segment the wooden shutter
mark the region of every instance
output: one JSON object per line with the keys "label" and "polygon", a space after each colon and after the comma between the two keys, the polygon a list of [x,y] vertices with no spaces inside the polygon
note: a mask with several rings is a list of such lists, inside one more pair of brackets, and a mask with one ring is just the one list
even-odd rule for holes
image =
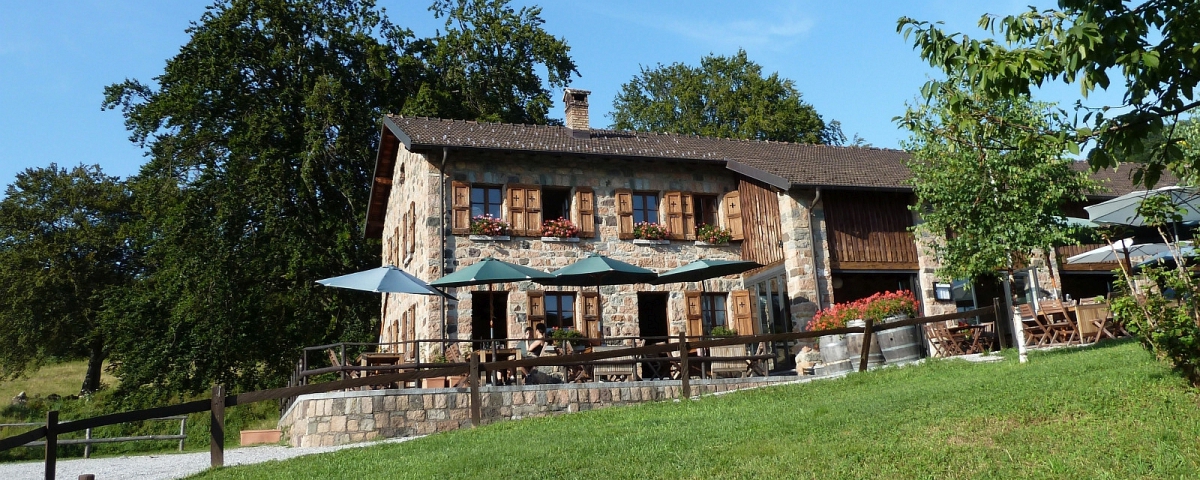
{"label": "wooden shutter", "polygon": [[452,234],[468,234],[470,226],[470,185],[466,183],[456,181],[452,183]]}
{"label": "wooden shutter", "polygon": [[579,229],[579,237],[584,238],[593,238],[596,233],[595,217],[594,198],[594,193],[592,189],[587,187],[576,187],[576,204],[578,211],[576,222]]}
{"label": "wooden shutter", "polygon": [[393,235],[389,242],[389,250],[387,253],[389,259],[388,263],[399,267],[402,257],[399,253],[402,249],[402,244],[399,244],[402,235],[401,231],[401,227],[395,227]]}
{"label": "wooden shutter", "polygon": [[580,295],[582,306],[582,316],[583,323],[577,327],[589,338],[600,338],[599,325],[598,327],[599,315],[599,296],[598,292],[592,291],[582,291]]}
{"label": "wooden shutter", "polygon": [[544,291],[531,290],[527,292],[527,308],[529,323],[530,327],[536,326],[537,323],[544,323],[546,319],[544,299]]}
{"label": "wooden shutter", "polygon": [[525,205],[526,199],[524,186],[510,185],[507,187],[508,221],[512,227],[513,234],[520,236],[526,235],[527,223],[526,224]]}
{"label": "wooden shutter", "polygon": [[415,202],[410,202],[407,227],[408,239],[407,254],[411,255],[415,252],[416,240],[415,227],[416,223]]}
{"label": "wooden shutter", "polygon": [[526,221],[527,226],[525,235],[540,237],[542,225],[542,213],[541,188],[537,186],[527,186],[524,191],[525,195],[525,200],[524,204]]}
{"label": "wooden shutter", "polygon": [[685,312],[687,324],[685,334],[691,336],[696,336],[703,335],[702,314],[703,316],[701,292],[697,291],[685,291]]}
{"label": "wooden shutter", "polygon": [[682,238],[688,240],[696,240],[693,198],[691,192],[683,192],[681,195],[682,221],[683,228],[682,232]]}
{"label": "wooden shutter", "polygon": [[398,254],[398,265],[401,265],[407,258],[407,252],[410,250],[408,246],[410,241],[408,225],[409,223],[409,213],[405,211],[402,215],[401,225],[398,230],[401,230],[402,241],[399,247]]}
{"label": "wooden shutter", "polygon": [[633,220],[632,191],[627,189],[617,189],[615,192],[617,216],[618,214],[619,239],[632,239],[634,229]]}
{"label": "wooden shutter", "polygon": [[683,220],[681,192],[675,191],[669,191],[665,193],[662,204],[660,207],[661,212],[660,217],[664,219],[664,223],[670,232],[670,239],[685,239]]}
{"label": "wooden shutter", "polygon": [[[390,323],[388,330],[388,337],[385,343],[399,342],[399,319],[398,319]],[[387,350],[397,354],[402,344],[397,344],[395,345],[391,345]]]}
{"label": "wooden shutter", "polygon": [[733,318],[732,327],[739,335],[751,335],[755,334],[755,326],[753,318],[754,307],[752,299],[748,290],[736,290],[730,293],[730,301],[732,305]]}
{"label": "wooden shutter", "polygon": [[[417,340],[416,335],[416,325],[417,321],[415,313],[416,309],[416,304],[410,306],[408,313],[407,334],[409,341],[413,341]],[[415,360],[418,349],[415,343],[408,349],[406,357],[411,360]]]}
{"label": "wooden shutter", "polygon": [[741,212],[741,208],[740,195],[738,191],[733,191],[725,194],[723,201],[725,209],[727,228],[731,231],[733,240],[744,240]]}

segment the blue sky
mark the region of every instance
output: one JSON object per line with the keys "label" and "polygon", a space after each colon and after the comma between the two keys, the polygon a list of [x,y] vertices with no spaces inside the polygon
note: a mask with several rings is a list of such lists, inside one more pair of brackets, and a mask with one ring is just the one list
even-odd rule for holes
{"label": "blue sky", "polygon": [[[546,30],[567,40],[581,75],[572,87],[591,90],[592,126],[608,126],[613,95],[643,67],[680,62],[695,64],[706,54],[730,55],[742,48],[767,71],[790,78],[826,121],[839,120],[847,136],[857,134],[877,147],[896,148],[906,135],[892,121],[933,72],[894,29],[899,16],[946,21],[946,28],[981,36],[975,24],[983,13],[1010,14],[1023,10],[1028,1],[962,1],[940,0],[921,2],[873,1],[816,2],[618,1],[542,1]],[[149,82],[188,39],[183,29],[199,18],[210,1],[186,0],[156,1],[44,0],[36,2],[8,2],[0,19],[0,163],[0,184],[7,186],[22,169],[50,165],[99,164],[109,175],[134,175],[144,161],[143,150],[130,142],[119,111],[100,111],[103,87],[130,77]],[[393,22],[411,29],[419,36],[429,35],[443,25],[427,11],[430,0],[379,0]],[[1061,102],[1068,107],[1079,97],[1076,86],[1052,86],[1039,94],[1039,99]],[[1107,92],[1091,98],[1089,104],[1117,103],[1121,95]],[[559,106],[553,116],[562,117]]]}

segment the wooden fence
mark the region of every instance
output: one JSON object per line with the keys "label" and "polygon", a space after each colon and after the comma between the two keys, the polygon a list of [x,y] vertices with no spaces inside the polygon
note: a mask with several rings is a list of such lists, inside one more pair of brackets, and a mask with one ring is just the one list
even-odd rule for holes
{"label": "wooden fence", "polygon": [[[210,411],[210,464],[214,467],[224,466],[224,412],[226,407],[271,400],[281,400],[302,395],[419,380],[423,378],[468,375],[470,416],[473,427],[481,424],[480,373],[521,368],[561,366],[587,364],[619,357],[657,355],[678,350],[680,356],[668,358],[672,362],[679,362],[680,372],[689,372],[689,349],[816,338],[825,335],[864,333],[859,371],[865,371],[870,347],[875,332],[928,323],[971,318],[1001,320],[1007,318],[999,304],[980,309],[928,317],[921,317],[876,325],[868,319],[864,327],[843,328],[829,330],[728,337],[697,341],[690,341],[681,334],[678,342],[581,354],[480,363],[478,355],[470,355],[470,363],[452,364],[427,364],[437,366],[424,370],[375,375],[328,382],[229,395],[221,385],[213,385],[211,398],[174,405],[105,415],[59,423],[57,410],[48,412],[45,426],[0,440],[0,452],[45,438],[45,478],[54,479],[59,435],[109,425]],[[681,398],[691,398],[690,375],[684,373],[681,377]]]}

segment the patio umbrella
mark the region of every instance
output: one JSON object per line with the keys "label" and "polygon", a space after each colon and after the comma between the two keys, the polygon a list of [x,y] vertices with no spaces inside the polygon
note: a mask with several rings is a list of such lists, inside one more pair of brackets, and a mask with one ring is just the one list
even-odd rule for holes
{"label": "patio umbrella", "polygon": [[552,279],[554,275],[539,270],[498,260],[490,256],[430,283],[430,285],[438,287],[455,287],[479,285],[487,285],[489,294],[489,327],[491,331],[491,337],[495,339],[494,322],[494,303],[492,299],[492,284],[533,280],[534,281]]}
{"label": "patio umbrella", "polygon": [[1193,187],[1168,186],[1154,190],[1142,191],[1136,191],[1098,204],[1085,207],[1091,221],[1103,224],[1121,224],[1135,226],[1145,226],[1144,219],[1136,211],[1145,199],[1156,196],[1168,196],[1171,204],[1184,209],[1181,221],[1185,222],[1200,220],[1200,191]]}
{"label": "patio umbrella", "polygon": [[1124,259],[1152,256],[1169,250],[1168,245],[1161,243],[1133,244],[1133,238],[1128,238],[1117,242],[1112,245],[1100,247],[1087,252],[1072,256],[1067,259],[1067,264],[1099,263],[1114,262]]}
{"label": "patio umbrella", "polygon": [[751,261],[701,259],[661,274],[650,283],[654,285],[660,285],[669,283],[702,282],[708,279],[730,275],[739,274],[762,266],[761,264]]}
{"label": "patio umbrella", "polygon": [[546,285],[567,286],[588,286],[595,285],[597,289],[598,331],[603,335],[603,321],[602,298],[599,293],[600,287],[604,285],[620,285],[652,282],[659,276],[653,271],[593,253],[588,253],[586,257],[551,273],[554,278],[538,282]]}
{"label": "patio umbrella", "polygon": [[1179,266],[1180,262],[1180,257],[1184,258],[1184,263],[1187,263],[1187,259],[1193,258],[1200,255],[1192,245],[1180,245],[1180,255],[1178,258],[1173,252],[1169,251],[1162,252],[1154,255],[1137,264],[1134,268],[1135,273],[1144,267],[1151,266],[1163,266],[1169,268],[1175,268]]}
{"label": "patio umbrella", "polygon": [[380,293],[405,293],[423,295],[440,295],[452,299],[454,298],[433,287],[423,281],[392,265],[385,266],[341,276],[317,280],[316,283],[329,287],[342,288]]}

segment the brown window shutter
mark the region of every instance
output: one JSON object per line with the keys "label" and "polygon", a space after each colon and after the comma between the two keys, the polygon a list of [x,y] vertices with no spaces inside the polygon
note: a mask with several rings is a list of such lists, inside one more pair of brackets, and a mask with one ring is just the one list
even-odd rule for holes
{"label": "brown window shutter", "polygon": [[389,241],[389,249],[387,253],[388,257],[388,263],[394,265],[399,265],[400,261],[397,254],[402,247],[396,242],[399,242],[401,237],[401,228],[396,226],[392,237]]}
{"label": "brown window shutter", "polygon": [[617,216],[618,214],[619,239],[632,239],[634,229],[633,220],[632,191],[627,189],[617,189],[615,192]]}
{"label": "brown window shutter", "polygon": [[576,208],[578,209],[577,224],[579,231],[579,237],[584,238],[593,238],[596,233],[594,198],[594,193],[592,189],[587,187],[576,187]]}
{"label": "brown window shutter", "polygon": [[725,194],[723,200],[726,216],[727,228],[731,231],[733,240],[744,240],[740,195],[738,191],[733,191]]}
{"label": "brown window shutter", "polygon": [[470,226],[470,185],[466,183],[456,181],[452,183],[452,234],[468,234]]}
{"label": "brown window shutter", "polygon": [[681,195],[682,221],[683,228],[681,232],[682,239],[691,240],[695,240],[696,236],[693,203],[693,198],[690,192],[683,192]]}
{"label": "brown window shutter", "polygon": [[531,290],[527,292],[527,307],[529,322],[529,326],[534,326],[538,323],[544,322],[546,318],[544,299],[544,291]]}
{"label": "brown window shutter", "polygon": [[666,192],[661,206],[662,214],[660,217],[664,219],[664,223],[670,231],[670,238],[680,240],[685,238],[682,211],[682,196],[681,192],[675,191]]}
{"label": "brown window shutter", "polygon": [[407,253],[410,255],[414,254],[417,241],[415,230],[416,221],[415,206],[415,202],[410,202],[407,230],[409,239]]}
{"label": "brown window shutter", "polygon": [[525,213],[527,226],[526,235],[530,236],[541,237],[542,219],[541,187],[536,186],[525,187]]}
{"label": "brown window shutter", "polygon": [[[399,337],[398,339],[399,331],[398,326],[399,320],[391,322],[388,329],[388,337],[385,343],[399,342]],[[395,345],[391,345],[386,350],[394,353],[398,352],[399,344]]]}
{"label": "brown window shutter", "polygon": [[685,310],[687,325],[685,334],[691,336],[698,336],[703,334],[701,292],[699,291],[685,291]]}
{"label": "brown window shutter", "polygon": [[[413,340],[408,337],[408,326],[409,322],[408,311],[404,310],[401,314],[398,320],[400,333],[399,332],[401,342],[407,342]],[[410,356],[409,352],[414,350],[410,344],[402,343],[401,348],[404,353],[406,358]]]}
{"label": "brown window shutter", "polygon": [[593,291],[584,291],[579,293],[582,300],[582,316],[583,324],[576,326],[589,338],[600,338],[598,327],[599,313],[599,296],[597,292]]}
{"label": "brown window shutter", "polygon": [[527,229],[525,210],[525,191],[524,187],[516,185],[508,185],[507,190],[508,216],[507,220],[512,225],[512,233],[519,236],[526,235],[526,227]]}
{"label": "brown window shutter", "polygon": [[730,301],[732,305],[733,317],[733,329],[740,335],[752,335],[756,333],[753,316],[754,306],[749,290],[735,290],[730,293]]}
{"label": "brown window shutter", "polygon": [[[408,326],[407,336],[410,341],[416,341],[416,314],[415,316],[416,304],[410,306],[408,313],[408,321],[407,328]],[[418,350],[414,343],[413,347],[408,349],[407,357],[411,360],[415,360]]]}
{"label": "brown window shutter", "polygon": [[401,225],[399,228],[401,231],[402,240],[398,252],[398,265],[403,263],[405,261],[408,250],[408,245],[410,241],[408,228],[409,218],[409,213],[405,211],[402,215]]}

